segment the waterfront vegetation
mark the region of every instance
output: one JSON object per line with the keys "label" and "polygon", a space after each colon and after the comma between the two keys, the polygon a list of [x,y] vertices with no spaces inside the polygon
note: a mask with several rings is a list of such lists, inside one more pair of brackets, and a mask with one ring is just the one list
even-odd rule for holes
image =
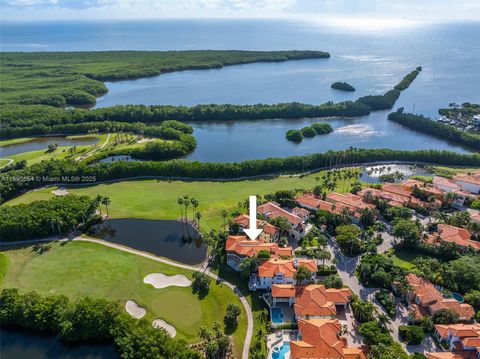
{"label": "waterfront vegetation", "polygon": [[480,150],[480,134],[460,130],[454,126],[440,123],[424,116],[407,113],[403,113],[403,109],[399,109],[399,110],[388,115],[388,119],[392,121],[413,129],[417,131],[423,132],[436,137],[459,143],[466,146],[479,150]]}
{"label": "waterfront vegetation", "polygon": [[[249,177],[294,173],[298,173],[336,166],[353,166],[357,164],[390,161],[420,162],[445,165],[466,166],[480,166],[480,154],[461,154],[453,152],[431,150],[409,151],[382,149],[350,149],[345,151],[331,151],[321,154],[253,160],[237,163],[219,163],[197,162],[181,160],[163,161],[142,161],[132,162],[118,161],[111,163],[99,163],[90,165],[69,161],[49,161],[36,164],[22,169],[0,174],[0,194],[2,201],[10,199],[27,190],[62,181],[62,176],[70,177],[70,184],[120,179],[143,176],[159,176],[165,178],[222,179],[235,179]],[[21,178],[20,182],[14,178]]]}
{"label": "waterfront vegetation", "polygon": [[400,96],[401,92],[409,87],[414,80],[418,75],[422,69],[419,65],[416,70],[413,71],[404,77],[393,89],[388,91],[382,95],[368,95],[360,98],[356,101],[367,105],[373,110],[380,110],[391,109]]}
{"label": "waterfront vegetation", "polygon": [[61,340],[69,344],[114,342],[122,358],[166,358],[170,357],[200,359],[200,354],[187,347],[186,343],[170,338],[166,332],[154,328],[146,321],[138,321],[121,312],[120,308],[114,303],[104,299],[83,298],[76,301],[71,301],[63,295],[50,294],[44,297],[34,292],[20,294],[17,289],[5,289],[0,294],[0,321],[3,326],[18,328],[49,334],[58,334]]}
{"label": "waterfront vegetation", "polygon": [[[8,262],[5,278],[0,288],[18,288],[22,294],[34,291],[42,295],[66,295],[72,302],[86,297],[105,299],[118,303],[118,306],[123,312],[126,300],[133,300],[147,310],[145,318],[150,326],[153,319],[161,318],[175,327],[177,332],[176,338],[185,340],[190,344],[201,340],[198,333],[202,325],[212,327],[215,321],[222,322],[229,303],[240,305],[238,297],[226,286],[211,279],[209,293],[201,298],[192,292],[191,288],[172,286],[160,289],[143,283],[143,278],[150,273],[162,273],[166,275],[182,274],[191,280],[194,272],[154,261],[143,257],[94,243],[75,242],[51,243],[2,251]],[[235,343],[234,354],[240,356],[245,337],[247,321],[243,310],[238,318],[238,326],[232,334]]]}
{"label": "waterfront vegetation", "polygon": [[286,138],[290,141],[297,142],[301,142],[304,137],[309,138],[314,137],[317,135],[327,134],[333,132],[332,127],[327,123],[314,123],[310,126],[307,126],[299,130],[292,129],[287,131]]}
{"label": "waterfront vegetation", "polygon": [[65,106],[94,105],[97,97],[107,92],[107,87],[100,81],[133,79],[150,76],[154,76],[169,72],[193,69],[203,69],[220,68],[224,66],[257,62],[275,62],[292,60],[331,57],[327,52],[312,51],[236,51],[194,50],[196,51],[106,51],[84,52],[0,52],[1,67],[0,76],[1,88],[0,86],[1,103],[34,104],[42,104],[60,107]]}
{"label": "waterfront vegetation", "polygon": [[354,87],[346,82],[336,82],[331,85],[331,88],[343,91],[352,92],[356,90]]}
{"label": "waterfront vegetation", "polygon": [[[83,133],[95,127],[102,132],[102,123],[107,121],[135,123],[136,129],[142,124],[149,123],[156,123],[172,119],[180,121],[236,120],[251,119],[323,117],[351,117],[368,115],[372,110],[387,109],[392,108],[399,96],[401,90],[393,89],[383,95],[371,96],[365,96],[354,102],[350,101],[338,103],[329,102],[319,105],[313,105],[298,103],[261,104],[251,105],[214,104],[193,106],[189,107],[185,106],[157,105],[153,106],[135,105],[117,106],[90,110],[78,108],[74,109],[65,109],[52,106],[45,106],[43,101],[36,101],[24,103],[13,102],[2,106],[1,114],[4,125],[1,138],[11,138],[54,133],[74,134]],[[400,82],[410,84],[413,78],[408,75]],[[96,124],[86,124],[92,122]]]}
{"label": "waterfront vegetation", "polygon": [[49,200],[43,201],[35,201],[28,204],[22,204],[15,206],[4,206],[0,207],[0,236],[4,242],[38,238],[42,238],[57,234],[65,234],[74,229],[81,223],[88,221],[95,213],[96,209],[100,205],[100,201],[86,196],[80,196],[66,195],[68,196],[55,197]]}

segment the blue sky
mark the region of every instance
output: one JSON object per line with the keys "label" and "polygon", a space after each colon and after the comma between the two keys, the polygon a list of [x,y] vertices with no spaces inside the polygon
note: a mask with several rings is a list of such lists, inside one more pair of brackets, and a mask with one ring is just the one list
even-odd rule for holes
{"label": "blue sky", "polygon": [[478,19],[480,12],[480,0],[421,0],[417,1],[409,0],[0,0],[2,11],[1,19],[7,20],[85,19],[159,18],[219,18],[227,17],[258,18],[271,17],[316,18],[320,19],[329,18],[361,18],[423,20],[467,20]]}

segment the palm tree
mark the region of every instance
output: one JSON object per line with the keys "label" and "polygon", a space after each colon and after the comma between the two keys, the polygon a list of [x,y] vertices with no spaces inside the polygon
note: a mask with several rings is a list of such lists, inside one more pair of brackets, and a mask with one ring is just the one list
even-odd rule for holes
{"label": "palm tree", "polygon": [[202,216],[201,217],[201,213],[197,212],[196,211],[195,216],[197,220],[197,227],[199,233],[200,231],[200,220]]}
{"label": "palm tree", "polygon": [[222,209],[223,224],[223,228],[225,228],[226,224],[226,219],[228,215],[228,212],[224,209],[223,211]]}
{"label": "palm tree", "polygon": [[183,207],[184,201],[182,197],[179,197],[177,200],[177,202],[180,208],[181,216],[182,217],[180,217],[183,222]]}
{"label": "palm tree", "polygon": [[192,205],[192,217],[196,216],[195,215],[196,210],[199,204],[198,200],[192,197],[190,201]]}
{"label": "palm tree", "polygon": [[104,196],[102,199],[102,204],[105,205],[107,213],[107,219],[109,216],[108,205],[111,203],[110,198],[108,196]]}
{"label": "palm tree", "polygon": [[385,329],[387,329],[387,325],[392,322],[391,321],[390,317],[389,317],[384,313],[380,313],[377,318],[380,325],[382,327]]}
{"label": "palm tree", "polygon": [[100,213],[101,216],[102,214],[101,207],[99,206],[102,202],[102,196],[99,194],[98,194],[95,199],[95,203],[97,208],[98,206]]}

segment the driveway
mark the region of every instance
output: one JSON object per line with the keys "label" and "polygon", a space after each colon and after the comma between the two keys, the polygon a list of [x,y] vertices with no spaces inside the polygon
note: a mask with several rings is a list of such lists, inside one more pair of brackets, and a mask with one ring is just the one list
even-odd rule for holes
{"label": "driveway", "polygon": [[[338,273],[344,284],[350,287],[354,293],[358,295],[362,300],[372,302],[376,307],[379,313],[387,314],[384,309],[374,297],[375,292],[379,291],[379,288],[368,288],[363,286],[359,281],[355,275],[355,270],[360,261],[360,257],[347,257],[343,255],[333,238],[329,238],[328,243],[328,248],[337,261],[337,265]],[[414,346],[406,345],[400,341],[399,332],[399,326],[408,324],[408,309],[397,298],[397,315],[387,326],[395,341],[400,342],[410,355],[416,352],[424,353],[426,351],[435,351],[438,349],[435,343],[431,337],[427,336],[421,344]],[[384,232],[384,234],[390,237],[384,237],[383,250],[387,250],[393,247],[394,241],[393,237]],[[358,342],[358,338],[354,339],[352,337],[350,340]],[[356,337],[355,333],[352,334]]]}

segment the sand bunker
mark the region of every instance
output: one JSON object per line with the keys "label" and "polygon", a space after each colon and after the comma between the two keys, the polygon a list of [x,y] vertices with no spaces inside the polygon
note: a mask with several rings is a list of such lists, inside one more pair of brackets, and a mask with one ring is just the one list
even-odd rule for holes
{"label": "sand bunker", "polygon": [[152,323],[153,327],[159,329],[157,328],[162,328],[166,330],[168,334],[172,337],[175,337],[176,335],[176,328],[171,325],[167,323],[163,320],[161,319],[155,319]]}
{"label": "sand bunker", "polygon": [[144,278],[144,283],[150,284],[154,286],[156,289],[163,288],[170,286],[175,286],[186,287],[190,286],[192,282],[188,278],[183,275],[176,275],[168,276],[161,273],[151,273]]}
{"label": "sand bunker", "polygon": [[131,300],[128,300],[126,303],[125,308],[128,313],[133,317],[137,319],[139,319],[146,315],[146,310],[142,307],[141,307],[135,302]]}
{"label": "sand bunker", "polygon": [[68,194],[68,190],[67,192],[66,188],[59,188],[50,192],[58,196],[63,196]]}

